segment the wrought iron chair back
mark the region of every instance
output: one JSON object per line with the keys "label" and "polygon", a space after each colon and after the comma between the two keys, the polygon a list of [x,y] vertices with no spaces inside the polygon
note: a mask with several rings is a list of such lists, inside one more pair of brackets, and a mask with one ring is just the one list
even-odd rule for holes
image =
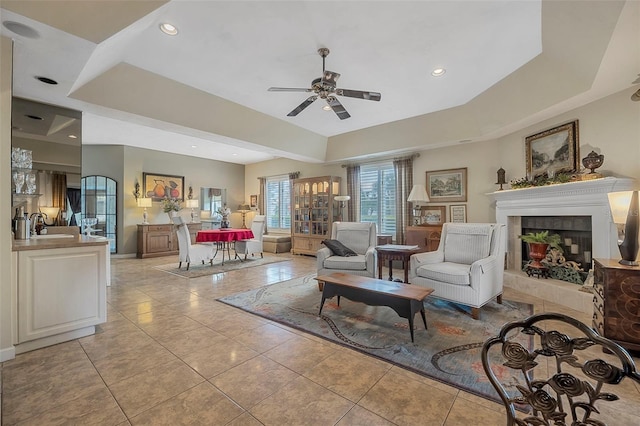
{"label": "wrought iron chair back", "polygon": [[[481,357],[484,370],[505,405],[507,414],[507,425],[531,426],[538,425],[593,425],[604,426],[597,404],[619,400],[618,396],[608,391],[611,385],[618,385],[626,376],[640,383],[640,378],[633,360],[627,351],[619,345],[601,336],[591,328],[574,318],[558,313],[546,313],[533,315],[523,320],[505,324],[497,335],[484,343]],[[529,349],[517,341],[518,332],[533,337],[533,348]],[[549,378],[537,377],[547,364]],[[578,333],[579,337],[572,337],[556,329],[564,330],[571,329],[571,334]],[[509,393],[499,377],[511,383]],[[528,412],[517,418],[516,408]],[[500,348],[500,354],[490,349],[495,345]],[[599,352],[597,347],[611,355]]]}

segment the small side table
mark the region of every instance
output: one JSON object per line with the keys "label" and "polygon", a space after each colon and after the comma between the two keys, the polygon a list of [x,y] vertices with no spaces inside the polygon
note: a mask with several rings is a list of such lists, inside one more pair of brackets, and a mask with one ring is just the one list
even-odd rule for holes
{"label": "small side table", "polygon": [[400,245],[387,244],[376,247],[378,262],[378,278],[382,280],[382,272],[383,264],[388,260],[389,270],[389,281],[393,281],[393,273],[392,264],[394,260],[402,262],[404,270],[404,283],[408,283],[408,278],[409,262],[411,255],[425,251],[418,246]]}

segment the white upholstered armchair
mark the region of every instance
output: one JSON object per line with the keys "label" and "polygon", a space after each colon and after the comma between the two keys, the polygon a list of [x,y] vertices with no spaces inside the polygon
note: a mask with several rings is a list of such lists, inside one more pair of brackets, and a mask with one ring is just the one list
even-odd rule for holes
{"label": "white upholstered armchair", "polygon": [[471,306],[473,319],[478,319],[480,308],[496,296],[498,303],[502,302],[505,245],[504,230],[505,226],[501,224],[444,223],[439,248],[435,251],[416,254],[410,257],[409,283],[435,289],[431,296],[469,306]]}
{"label": "white upholstered armchair", "polygon": [[340,272],[363,276],[375,277],[376,271],[376,256],[375,247],[377,243],[377,239],[376,224],[369,222],[334,222],[332,226],[331,239],[340,241],[345,246],[355,252],[356,256],[337,256],[327,247],[320,248],[317,252],[317,275],[324,275],[336,272]]}
{"label": "white upholstered armchair", "polygon": [[247,259],[247,256],[250,252],[253,256],[256,253],[260,253],[261,257],[263,257],[263,238],[265,223],[265,215],[256,215],[253,219],[251,226],[251,229],[254,236],[252,239],[246,240],[240,240],[235,242],[236,257],[240,254],[244,254],[244,258]]}
{"label": "white upholstered armchair", "polygon": [[191,244],[191,237],[187,225],[182,217],[174,217],[173,221],[177,228],[176,233],[178,238],[179,252],[179,264],[178,269],[180,269],[183,262],[186,262],[188,271],[190,263],[202,261],[203,265],[206,261],[212,264],[214,256],[213,245],[209,244]]}

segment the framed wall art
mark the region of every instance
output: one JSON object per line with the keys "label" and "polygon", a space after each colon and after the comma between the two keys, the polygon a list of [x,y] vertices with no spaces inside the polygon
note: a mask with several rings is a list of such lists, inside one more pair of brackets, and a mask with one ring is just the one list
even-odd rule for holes
{"label": "framed wall art", "polygon": [[526,156],[526,170],[527,178],[531,180],[543,175],[552,177],[557,173],[574,173],[579,171],[579,155],[578,120],[575,120],[530,136],[525,138]]}
{"label": "framed wall art", "polygon": [[421,208],[422,224],[435,225],[442,225],[446,220],[446,206],[427,206]]}
{"label": "framed wall art", "polygon": [[152,198],[153,201],[160,201],[165,198],[174,198],[184,202],[184,176],[177,176],[143,172],[143,192],[145,197]]}
{"label": "framed wall art", "polygon": [[426,185],[428,196],[432,202],[467,202],[467,168],[453,169],[430,171],[426,171]]}
{"label": "framed wall art", "polygon": [[454,223],[467,223],[467,216],[466,205],[449,205],[450,211],[449,213],[450,221]]}
{"label": "framed wall art", "polygon": [[257,203],[258,195],[250,195],[250,207],[255,208],[253,207],[257,207]]}

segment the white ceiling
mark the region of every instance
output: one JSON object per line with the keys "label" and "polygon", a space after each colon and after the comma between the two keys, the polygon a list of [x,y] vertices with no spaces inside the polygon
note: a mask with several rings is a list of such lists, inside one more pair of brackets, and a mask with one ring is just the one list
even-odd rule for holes
{"label": "white ceiling", "polygon": [[[181,83],[184,90],[193,89],[262,114],[273,123],[285,123],[326,138],[460,106],[489,95],[508,76],[519,75],[532,66],[554,36],[571,38],[572,25],[590,25],[593,40],[575,41],[585,51],[567,51],[565,56],[551,54],[560,66],[545,71],[561,75],[563,66],[571,67],[572,56],[598,55],[574,75],[576,80],[585,79],[596,97],[608,94],[631,86],[639,68],[636,51],[632,60],[621,63],[617,48],[626,41],[612,42],[619,12],[637,18],[638,8],[636,2],[568,2],[565,9],[556,1],[554,7],[567,15],[551,18],[568,21],[557,34],[544,34],[545,4],[538,1],[230,1],[110,2],[110,7],[91,1],[31,2],[2,0],[2,20],[24,24],[38,32],[36,39],[2,27],[2,34],[15,39],[14,68],[14,95],[83,111],[83,144],[122,144],[244,164],[280,157],[319,161],[318,157],[249,137],[245,129],[236,133],[204,131],[212,126],[183,120],[171,122],[136,104],[116,109],[98,96],[84,97],[77,94],[124,64],[147,75]],[[312,80],[322,74],[322,60],[316,51],[320,47],[331,48],[325,68],[342,74],[337,87],[382,92],[380,103],[344,97],[339,98],[352,117],[343,121],[317,101],[294,118],[285,115],[306,98],[304,93],[267,92],[268,87],[309,87]],[[587,100],[583,91],[568,94],[558,103],[557,92],[547,94],[544,87],[523,87],[521,95],[539,99],[548,95],[564,108],[575,106],[571,99]],[[155,101],[170,111],[188,115],[192,104],[173,104],[178,99],[161,96],[166,87],[159,84]],[[604,23],[572,22],[575,7],[592,7]],[[173,38],[158,31],[160,22],[170,22],[179,28],[179,34]],[[523,117],[496,120],[505,131],[515,125],[522,125]],[[192,111],[198,120],[214,120],[222,114],[213,111]],[[57,86],[44,85],[33,77],[45,76],[59,81]],[[446,67],[446,75],[435,79],[430,73],[435,67]],[[615,83],[598,81],[605,73],[619,77]],[[118,87],[135,98],[137,86]],[[104,99],[115,88],[104,85]],[[606,14],[598,13],[597,8],[613,9]],[[236,125],[250,127],[251,122]]]}

